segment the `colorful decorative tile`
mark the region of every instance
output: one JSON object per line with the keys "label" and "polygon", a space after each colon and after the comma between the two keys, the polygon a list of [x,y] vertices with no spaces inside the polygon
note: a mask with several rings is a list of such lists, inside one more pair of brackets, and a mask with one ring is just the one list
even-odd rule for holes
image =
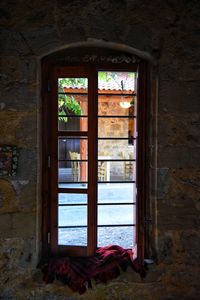
{"label": "colorful decorative tile", "polygon": [[0,176],[16,176],[17,165],[18,161],[18,153],[17,148],[16,146],[2,145],[0,147]]}

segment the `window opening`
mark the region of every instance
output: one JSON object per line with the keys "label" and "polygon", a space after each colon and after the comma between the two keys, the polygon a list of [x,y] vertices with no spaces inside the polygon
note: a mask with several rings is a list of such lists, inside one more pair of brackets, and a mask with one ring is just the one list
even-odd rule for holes
{"label": "window opening", "polygon": [[[138,127],[141,121],[138,117],[138,105],[142,105],[138,99],[137,89],[138,63],[129,68],[111,67],[100,68],[91,66],[90,68],[69,66],[61,67],[54,66],[50,80],[53,87],[47,96],[48,108],[45,113],[47,125],[51,123],[51,127],[46,126],[47,137],[44,142],[47,151],[51,161],[46,178],[46,186],[50,188],[46,202],[50,212],[50,217],[45,219],[46,228],[52,237],[47,241],[49,253],[66,253],[74,255],[90,255],[94,253],[96,248],[113,244],[126,248],[132,248],[137,249],[139,234],[143,213],[137,211],[143,206],[138,201],[137,191],[140,179],[140,174],[141,160],[138,156],[138,152],[144,143],[138,141]],[[140,136],[141,140],[145,138]]]}

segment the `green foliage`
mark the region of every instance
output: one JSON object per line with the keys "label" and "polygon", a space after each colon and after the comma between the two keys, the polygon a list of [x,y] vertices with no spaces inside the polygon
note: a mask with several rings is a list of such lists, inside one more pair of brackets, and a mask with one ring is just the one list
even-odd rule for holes
{"label": "green foliage", "polygon": [[[112,81],[118,84],[119,88],[123,91],[124,90],[126,86],[126,82],[127,78],[130,78],[135,79],[136,73],[132,72],[109,72],[111,71],[104,72],[100,71],[99,73],[98,71],[98,77],[99,81],[108,82]],[[124,74],[125,78],[122,80],[123,77],[122,76],[121,78],[122,74]]]}
{"label": "green foliage", "polygon": [[[59,94],[58,107],[59,116],[59,120],[66,122],[68,121],[67,115],[71,114],[80,115],[82,114],[82,110],[80,104],[76,101],[75,97],[67,95],[64,94]],[[58,81],[58,91],[61,93],[65,92],[64,91],[64,86],[69,86],[73,88],[79,87],[80,88],[86,88],[87,86],[87,79],[83,78],[60,78]]]}
{"label": "green foliage", "polygon": [[83,88],[87,88],[87,78],[59,78],[58,83],[59,92],[63,92],[63,88],[67,86],[69,86],[73,88],[78,88],[76,87]]}
{"label": "green foliage", "polygon": [[101,81],[108,82],[112,80],[113,78],[114,72],[104,72],[100,71],[99,73],[98,71],[98,79]]}
{"label": "green foliage", "polygon": [[73,114],[77,115],[81,115],[82,114],[82,110],[80,105],[75,99],[73,96],[70,96],[62,94],[63,95],[59,95],[58,108],[59,116],[59,120],[61,120],[67,122],[68,119],[66,115]]}
{"label": "green foliage", "polygon": [[[82,110],[79,102],[76,101],[75,97],[64,94],[59,94],[58,107],[59,116],[59,120],[65,121],[66,123],[68,119],[66,115],[73,114],[77,115],[81,115],[82,114]],[[78,88],[86,89],[88,84],[88,79],[86,78],[59,78],[58,81],[58,92],[60,93],[64,93],[64,89],[65,87]],[[112,72],[108,71],[108,72],[107,72],[102,71],[98,72],[98,78],[100,81],[107,82],[114,81],[118,83],[122,91],[125,88],[126,80],[120,80],[119,73],[120,72]],[[131,77],[133,78],[135,77],[135,73],[131,72],[132,73],[127,73],[127,77]]]}

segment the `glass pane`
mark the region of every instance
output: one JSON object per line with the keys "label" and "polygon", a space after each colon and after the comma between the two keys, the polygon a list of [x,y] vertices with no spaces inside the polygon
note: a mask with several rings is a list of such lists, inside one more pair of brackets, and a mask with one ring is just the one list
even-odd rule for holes
{"label": "glass pane", "polygon": [[100,139],[99,141],[98,139],[98,159],[134,159],[134,149],[133,145],[130,145],[128,139],[124,140],[120,139],[116,140],[117,139],[107,139],[109,140],[104,139]]}
{"label": "glass pane", "polygon": [[59,120],[62,120],[62,116],[69,116],[67,115],[77,116],[86,115],[87,117],[88,107],[88,95],[86,94],[78,94],[78,90],[76,90],[75,93],[71,94],[66,92],[64,93],[58,94],[58,110]]}
{"label": "glass pane", "polygon": [[64,77],[66,78],[59,78],[58,81],[58,92],[65,92],[65,89],[76,89],[76,91],[78,91],[87,92],[88,88],[88,79],[86,78]]}
{"label": "glass pane", "polygon": [[98,94],[98,102],[99,100],[98,107],[98,115],[101,116],[134,116],[135,112],[134,113],[135,110],[136,96],[132,94],[128,95],[123,95],[119,93],[116,93],[116,91],[105,91],[106,94]]}
{"label": "glass pane", "polygon": [[[63,137],[58,139],[58,160],[80,160],[87,159],[88,155],[88,143],[87,138],[81,137],[82,138],[72,137]],[[69,163],[64,162],[66,163],[62,165],[65,166],[71,166],[71,163],[67,162]]]}
{"label": "glass pane", "polygon": [[129,225],[134,224],[136,223],[135,216],[135,205],[129,204],[131,205],[99,205],[98,208],[98,225],[116,225],[120,224]]}
{"label": "glass pane", "polygon": [[128,227],[99,227],[98,230],[98,247],[100,247],[110,245],[118,245],[124,248],[132,248],[134,244],[135,246],[136,240],[136,231],[135,227],[132,226]]}
{"label": "glass pane", "polygon": [[59,193],[58,196],[58,203],[61,204],[87,204],[87,194],[80,194],[64,193]]}
{"label": "glass pane", "polygon": [[134,118],[119,118],[121,117],[109,118],[99,117],[98,120],[98,137],[102,138],[107,137],[120,137],[127,138],[128,140],[128,144],[133,145],[134,129]]}
{"label": "glass pane", "polygon": [[58,229],[58,244],[60,245],[79,246],[86,246],[87,244],[87,228],[62,228]]}
{"label": "glass pane", "polygon": [[[127,97],[122,96],[118,95],[111,95],[107,94],[106,96],[104,95],[99,94],[98,97],[98,116],[134,116],[135,112],[134,106],[135,100],[135,96]],[[128,106],[127,108],[124,106]]]}
{"label": "glass pane", "polygon": [[78,226],[87,225],[87,206],[59,206],[58,211],[58,226]]}
{"label": "glass pane", "polygon": [[113,72],[107,71],[109,72],[101,71],[99,72],[98,73],[98,89],[101,90],[112,90],[124,92],[129,91],[135,91],[135,83],[136,83],[135,79],[136,73],[134,72]]}
{"label": "glass pane", "polygon": [[131,183],[111,183],[107,184],[101,183],[103,184],[98,184],[98,203],[119,203],[119,202],[123,203],[127,202],[131,203],[135,203],[136,201],[136,197],[135,184]]}
{"label": "glass pane", "polygon": [[63,167],[62,162],[59,162],[58,179],[59,183],[72,182],[86,182],[87,180],[87,167],[88,163],[87,162],[73,161],[72,161],[70,167]]}
{"label": "glass pane", "polygon": [[120,181],[135,181],[135,169],[134,171],[135,166],[135,162],[133,161],[98,161],[98,182]]}
{"label": "glass pane", "polygon": [[135,90],[136,81],[135,79],[136,73],[130,72],[98,72],[98,88],[99,92],[98,103],[98,115],[122,115],[127,114],[130,107],[134,106]]}
{"label": "glass pane", "polygon": [[58,81],[58,130],[66,130],[71,131],[69,130],[80,131],[87,131],[88,125],[87,118],[81,117],[83,115],[87,115],[88,111],[88,94],[87,96],[88,88],[88,78],[59,78]]}
{"label": "glass pane", "polygon": [[59,116],[58,129],[58,130],[63,131],[87,131],[88,129],[88,119],[89,118],[80,116],[76,117],[69,117],[61,116],[60,118]]}
{"label": "glass pane", "polygon": [[87,173],[88,175],[87,167],[88,163],[80,160],[87,160],[87,139],[83,138],[59,138],[58,145],[58,161],[59,159],[58,166],[59,167],[58,174],[58,179],[59,183],[64,182],[62,183],[69,182],[83,182],[87,181]]}

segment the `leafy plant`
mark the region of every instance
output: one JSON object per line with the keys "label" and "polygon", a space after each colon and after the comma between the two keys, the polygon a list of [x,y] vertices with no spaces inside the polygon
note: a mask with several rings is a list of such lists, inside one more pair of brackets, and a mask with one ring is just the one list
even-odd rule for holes
{"label": "leafy plant", "polygon": [[[75,88],[86,89],[87,87],[88,82],[87,78],[59,78],[58,81],[58,89],[59,95],[58,108],[59,116],[59,120],[66,122],[68,121],[67,115],[73,114],[77,115],[81,115],[82,114],[82,110],[79,102],[76,101],[75,97],[64,94],[64,88],[66,87]],[[119,88],[123,91],[125,87],[126,83],[126,79],[125,80],[121,80],[120,73],[118,72],[104,72],[100,71],[99,73],[98,71],[98,77],[99,81],[107,82],[114,81],[119,85]],[[129,77],[135,78],[135,73],[126,73],[126,76]]]}
{"label": "leafy plant", "polygon": [[[64,94],[59,94],[58,107],[59,116],[59,120],[66,122],[68,121],[68,119],[67,115],[73,114],[77,115],[81,115],[82,114],[82,110],[79,102],[76,101],[75,97]],[[86,88],[86,83],[87,83],[85,78],[60,78],[58,81],[58,89],[59,93],[64,93],[64,87],[68,86],[76,88],[78,87],[81,88]]]}
{"label": "leafy plant", "polygon": [[59,120],[67,122],[68,120],[67,116],[66,115],[74,114],[76,115],[80,115],[82,114],[82,110],[80,105],[75,99],[73,96],[70,96],[62,94],[60,95],[59,96],[58,108],[59,114]]}

